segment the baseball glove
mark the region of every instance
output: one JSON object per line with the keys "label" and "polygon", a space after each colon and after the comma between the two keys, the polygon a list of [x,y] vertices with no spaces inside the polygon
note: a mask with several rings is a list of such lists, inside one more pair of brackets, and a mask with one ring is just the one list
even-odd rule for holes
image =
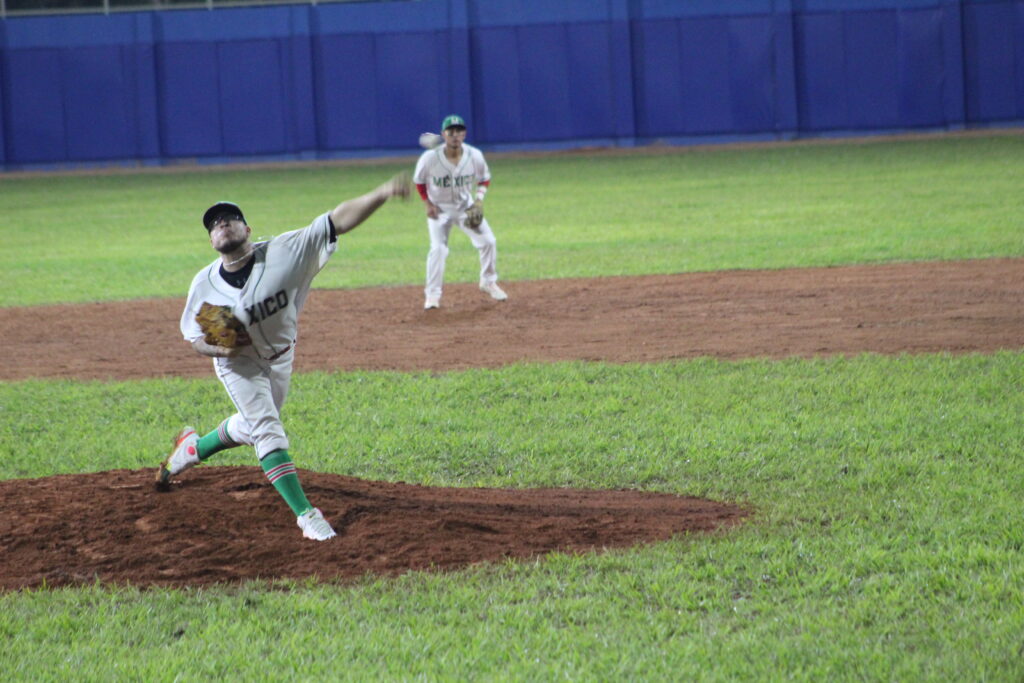
{"label": "baseball glove", "polygon": [[252,342],[243,324],[232,314],[230,306],[219,306],[204,302],[195,318],[204,333],[204,340],[209,344],[229,348],[233,348],[250,345]]}
{"label": "baseball glove", "polygon": [[473,205],[467,210],[465,223],[467,227],[475,230],[479,227],[483,220],[483,207],[478,203]]}

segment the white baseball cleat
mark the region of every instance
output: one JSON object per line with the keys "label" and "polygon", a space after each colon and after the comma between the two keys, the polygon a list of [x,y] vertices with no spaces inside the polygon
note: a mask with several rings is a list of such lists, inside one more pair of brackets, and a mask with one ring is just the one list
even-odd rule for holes
{"label": "white baseball cleat", "polygon": [[156,476],[156,484],[158,488],[167,488],[170,483],[170,478],[200,463],[197,446],[198,436],[195,430],[191,427],[184,427],[174,439],[174,447],[166,459],[161,463]]}
{"label": "white baseball cleat", "polygon": [[318,508],[313,508],[305,513],[297,517],[297,523],[302,531],[305,538],[318,541],[323,541],[334,537],[337,535],[334,530],[324,517]]}
{"label": "white baseball cleat", "polygon": [[440,307],[440,302],[438,297],[428,297],[425,299],[424,308],[425,310],[436,309]]}
{"label": "white baseball cleat", "polygon": [[503,301],[508,298],[507,294],[495,283],[480,283],[480,290],[490,295],[494,300]]}

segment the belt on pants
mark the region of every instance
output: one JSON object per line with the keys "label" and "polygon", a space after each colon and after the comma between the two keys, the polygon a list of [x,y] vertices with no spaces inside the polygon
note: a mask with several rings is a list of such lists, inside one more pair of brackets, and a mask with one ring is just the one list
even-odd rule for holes
{"label": "belt on pants", "polygon": [[293,344],[288,344],[284,348],[265,360],[271,361],[276,360],[290,350]]}

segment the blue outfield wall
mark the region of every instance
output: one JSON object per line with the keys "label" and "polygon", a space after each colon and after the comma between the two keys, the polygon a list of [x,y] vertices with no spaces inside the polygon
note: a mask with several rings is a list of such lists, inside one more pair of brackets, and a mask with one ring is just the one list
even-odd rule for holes
{"label": "blue outfield wall", "polygon": [[780,138],[839,133],[1015,124],[1024,119],[1024,0],[559,0],[421,0],[17,18],[0,19],[0,168],[40,165],[135,161],[157,163],[191,159],[300,158],[410,153],[420,132],[435,128],[445,114],[455,110],[468,118],[474,143],[494,147],[594,144],[632,145],[658,140]]}

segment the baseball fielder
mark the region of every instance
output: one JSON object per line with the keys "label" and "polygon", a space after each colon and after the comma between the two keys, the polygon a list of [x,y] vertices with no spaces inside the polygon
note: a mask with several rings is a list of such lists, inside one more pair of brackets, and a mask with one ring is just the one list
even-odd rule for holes
{"label": "baseball fielder", "polygon": [[[407,197],[412,189],[407,174],[397,176],[366,194],[344,202],[314,220],[311,225],[261,242],[250,242],[251,231],[238,204],[219,201],[206,211],[202,219],[212,246],[221,255],[193,278],[180,324],[181,334],[199,354],[213,358],[214,370],[238,411],[201,438],[192,427],[186,427],[176,436],[173,449],[156,474],[158,488],[169,489],[170,478],[194,466],[218,452],[241,445],[252,445],[267,477],[297,516],[297,523],[306,538],[322,541],[337,535],[323,514],[307,500],[288,452],[289,442],[279,415],[289,387],[297,333],[297,321],[313,279],[337,248],[338,236],[356,228],[391,197]],[[196,316],[210,308],[220,308],[241,331],[230,333],[231,343],[225,342],[227,332],[212,332],[202,327]]]}
{"label": "baseball fielder", "polygon": [[488,166],[481,151],[465,143],[466,125],[462,118],[455,114],[445,117],[441,126],[444,144],[423,153],[416,164],[413,179],[425,204],[430,243],[426,267],[425,309],[439,308],[450,232],[455,224],[466,234],[479,252],[480,266],[479,288],[497,301],[506,301],[507,295],[497,284],[496,257],[496,239],[482,211],[483,201],[488,190],[491,178]]}

